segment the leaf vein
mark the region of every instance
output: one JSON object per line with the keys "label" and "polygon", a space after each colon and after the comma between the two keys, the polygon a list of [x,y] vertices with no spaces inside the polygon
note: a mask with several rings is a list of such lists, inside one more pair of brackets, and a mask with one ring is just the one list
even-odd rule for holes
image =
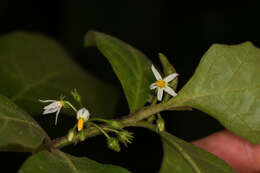
{"label": "leaf vein", "polygon": [[15,101],[20,98],[23,97],[24,94],[31,89],[38,86],[39,85],[46,82],[50,79],[54,78],[61,74],[63,72],[57,72],[49,74],[42,79],[34,82],[34,83],[29,84],[24,86],[20,91],[17,91],[19,92],[10,99],[14,101]]}
{"label": "leaf vein", "polygon": [[179,152],[183,157],[191,166],[194,170],[194,171],[198,173],[202,173],[200,169],[197,165],[193,160],[190,155],[186,152],[185,151],[177,142],[173,141],[169,141],[169,140],[165,138],[165,142],[169,143],[167,144],[169,145],[173,144]]}
{"label": "leaf vein", "polygon": [[[173,105],[174,106],[178,106],[185,103],[195,99],[203,97],[212,96],[220,94],[223,94],[227,92],[239,92],[245,90],[251,90],[260,88],[260,85],[253,85],[252,87],[240,88],[229,88],[222,90],[214,92],[211,92],[203,94],[194,95],[190,97],[184,97],[177,101],[176,99],[176,101]],[[178,97],[174,97],[177,99]]]}
{"label": "leaf vein", "polygon": [[57,153],[63,158],[64,158],[64,160],[73,171],[73,172],[78,173],[78,171],[76,167],[70,159],[62,152],[58,150],[57,149]]}

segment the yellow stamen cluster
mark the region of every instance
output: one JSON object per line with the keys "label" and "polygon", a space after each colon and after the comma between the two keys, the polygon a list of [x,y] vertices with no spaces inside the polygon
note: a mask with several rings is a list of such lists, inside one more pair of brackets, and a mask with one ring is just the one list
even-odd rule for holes
{"label": "yellow stamen cluster", "polygon": [[78,129],[78,131],[81,131],[82,130],[84,125],[84,121],[83,118],[80,118],[78,121],[77,125]]}
{"label": "yellow stamen cluster", "polygon": [[62,107],[63,105],[61,101],[58,102],[58,107]]}
{"label": "yellow stamen cluster", "polygon": [[164,88],[165,86],[165,82],[162,80],[157,80],[156,83],[157,86],[161,88]]}

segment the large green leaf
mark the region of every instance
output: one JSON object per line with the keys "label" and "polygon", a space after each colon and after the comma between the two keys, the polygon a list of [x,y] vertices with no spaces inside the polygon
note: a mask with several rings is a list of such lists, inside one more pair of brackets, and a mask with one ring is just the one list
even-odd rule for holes
{"label": "large green leaf", "polygon": [[228,129],[240,136],[250,141],[251,143],[256,144],[260,143],[260,80],[259,76],[260,72],[260,49],[253,46],[249,41],[245,43],[231,46],[227,45],[213,44],[203,57],[195,73],[185,86],[178,94],[179,95],[169,101],[169,107],[184,106],[190,106],[203,111],[214,117],[223,125]]}
{"label": "large green leaf", "polygon": [[[76,64],[72,60],[61,46],[53,40],[39,34],[33,34],[21,32],[14,32],[0,38],[0,80],[1,82],[0,93],[12,99],[16,103],[27,111],[32,114],[40,114],[43,104],[38,101],[40,99],[59,99],[59,95],[70,95],[70,91],[76,88],[83,97],[83,101],[88,109],[95,114],[107,115],[112,114],[116,105],[117,96],[115,88],[95,78],[90,74],[82,69]],[[109,98],[109,105],[106,99],[104,98]]]}
{"label": "large green leaf", "polygon": [[112,66],[113,69],[119,79],[121,83],[129,105],[130,112],[134,112],[143,107],[146,102],[147,102],[148,96],[150,92],[149,87],[150,83],[154,80],[153,74],[151,70],[151,63],[144,54],[127,44],[120,40],[105,34],[93,31],[89,31],[85,38],[85,46],[96,46],[108,60]]}
{"label": "large green leaf", "polygon": [[166,132],[162,132],[161,135],[162,139],[164,154],[161,167],[160,169],[160,173],[185,173],[183,172],[192,173],[235,173],[235,171],[228,165],[223,161],[216,156],[206,151],[192,145]]}
{"label": "large green leaf", "polygon": [[[161,137],[162,142],[163,146],[163,159],[161,164],[160,173],[216,173],[235,173],[235,171],[225,162],[214,155],[191,144],[184,141],[164,131],[158,133]],[[145,127],[157,133],[156,127],[154,125],[146,123],[139,123],[137,126]]]}
{"label": "large green leaf", "polygon": [[24,162],[19,172],[20,173],[58,173],[56,172],[65,173],[130,173],[126,169],[116,166],[106,164],[102,164],[84,157],[80,158],[72,156],[73,155],[66,154],[58,150],[53,150],[52,152],[44,151],[42,151],[32,156]]}
{"label": "large green leaf", "polygon": [[17,106],[11,101],[7,98],[3,96],[0,96],[0,150],[3,151],[32,151],[40,146],[45,138],[47,139],[48,137],[41,127],[38,125],[36,121],[34,121],[32,117]]}

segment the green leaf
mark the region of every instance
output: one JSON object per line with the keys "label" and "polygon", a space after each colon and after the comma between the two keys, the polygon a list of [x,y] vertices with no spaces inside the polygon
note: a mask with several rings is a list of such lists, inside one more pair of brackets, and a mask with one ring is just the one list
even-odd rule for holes
{"label": "green leaf", "polygon": [[235,173],[235,171],[228,165],[223,161],[216,156],[206,151],[192,145],[166,132],[159,133],[161,134],[163,146],[164,154],[162,164],[159,172],[162,173],[185,173],[183,172],[192,173]]}
{"label": "green leaf", "polygon": [[242,44],[229,46],[227,45],[213,44],[203,57],[195,73],[188,82],[178,94],[178,96],[170,100],[168,104],[169,108],[173,108],[177,106],[189,106],[205,112],[214,117],[224,126],[231,131],[244,138],[254,144],[260,144],[260,80],[259,76],[260,72],[260,49],[253,46],[250,42],[247,42]]}
{"label": "green leaf", "polygon": [[150,92],[149,86],[155,79],[151,70],[152,63],[149,61],[145,55],[131,46],[127,44],[120,40],[105,34],[93,31],[89,31],[86,35],[85,40],[85,46],[96,46],[107,59],[110,63],[115,73],[119,79],[121,83],[129,105],[130,112],[134,112],[142,108],[147,101]]}
{"label": "green leaf", "polygon": [[[191,144],[184,141],[164,131],[157,134],[161,136],[164,152],[160,170],[159,173],[210,173],[235,173],[235,171],[225,162],[214,155]],[[139,123],[138,126],[144,127],[149,129],[157,133],[156,127],[154,125],[146,123]]]}
{"label": "green leaf", "polygon": [[116,166],[106,164],[102,164],[84,157],[79,158],[62,152],[58,150],[53,150],[52,152],[44,151],[42,151],[32,156],[26,160],[22,166],[19,171],[19,173],[58,173],[56,172],[65,173],[119,173],[130,173],[126,169]]}
{"label": "green leaf", "polygon": [[3,96],[0,95],[0,151],[32,151],[38,148],[42,143],[44,139],[48,137],[44,131],[43,130],[32,117],[17,106],[11,101],[7,98]]}
{"label": "green leaf", "polygon": [[[83,102],[92,113],[104,115],[104,114],[108,115],[113,113],[117,102],[117,93],[114,87],[97,79],[74,63],[71,58],[61,46],[55,41],[39,34],[35,34],[22,32],[14,32],[0,38],[0,78],[1,82],[0,93],[12,99],[16,103],[27,111],[32,114],[39,114],[42,110],[43,104],[38,101],[40,99],[59,99],[60,95],[66,95],[68,99],[72,100],[70,91],[76,88],[82,96]],[[109,105],[106,98],[109,98]]]}

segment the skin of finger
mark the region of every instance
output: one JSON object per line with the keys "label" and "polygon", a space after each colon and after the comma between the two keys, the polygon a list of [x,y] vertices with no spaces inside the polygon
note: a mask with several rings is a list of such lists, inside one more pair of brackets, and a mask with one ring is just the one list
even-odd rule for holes
{"label": "skin of finger", "polygon": [[236,135],[228,131],[222,131],[213,134],[209,136],[193,142],[191,142],[195,145],[212,153],[216,155],[227,162],[230,165],[239,173],[260,173],[260,145],[256,145],[256,146],[250,144],[250,143]]}

